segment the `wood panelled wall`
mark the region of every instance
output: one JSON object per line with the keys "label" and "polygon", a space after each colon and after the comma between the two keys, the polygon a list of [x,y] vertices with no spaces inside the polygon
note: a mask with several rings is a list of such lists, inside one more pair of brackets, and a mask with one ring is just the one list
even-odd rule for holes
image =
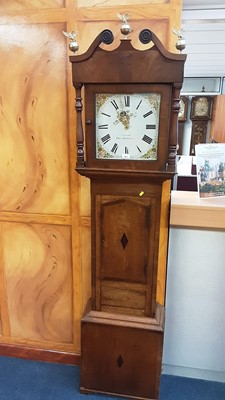
{"label": "wood panelled wall", "polygon": [[128,12],[133,31],[131,35],[136,46],[139,32],[142,28],[149,28],[157,34],[168,50],[175,52],[176,37],[170,32],[172,28],[180,28],[181,0],[120,0],[116,6],[114,0],[37,0],[0,0],[0,67],[1,71],[0,118],[1,123],[0,138],[0,333],[0,354],[18,355],[22,357],[50,359],[75,362],[75,355],[80,353],[80,318],[90,294],[90,204],[88,179],[80,178],[74,171],[76,154],[75,143],[75,95],[72,83],[67,42],[61,31],[78,30],[79,53],[83,53],[102,29],[108,28],[112,30],[118,43],[120,36],[120,24],[116,12]]}

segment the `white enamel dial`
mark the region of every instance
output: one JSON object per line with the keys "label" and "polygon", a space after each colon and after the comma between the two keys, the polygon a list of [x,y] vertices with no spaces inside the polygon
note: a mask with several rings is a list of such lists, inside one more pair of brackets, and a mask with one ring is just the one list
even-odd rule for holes
{"label": "white enamel dial", "polygon": [[159,125],[160,99],[160,94],[156,93],[114,94],[102,94],[96,94],[96,159],[103,159],[157,160],[158,135]]}

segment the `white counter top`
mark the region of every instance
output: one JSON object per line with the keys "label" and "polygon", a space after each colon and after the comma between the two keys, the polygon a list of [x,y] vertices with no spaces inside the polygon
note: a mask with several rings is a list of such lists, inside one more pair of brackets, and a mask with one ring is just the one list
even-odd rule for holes
{"label": "white counter top", "polygon": [[198,192],[178,191],[172,191],[171,196],[171,204],[170,225],[175,226],[180,226],[221,229],[225,229],[225,197],[203,198],[205,199],[199,198]]}

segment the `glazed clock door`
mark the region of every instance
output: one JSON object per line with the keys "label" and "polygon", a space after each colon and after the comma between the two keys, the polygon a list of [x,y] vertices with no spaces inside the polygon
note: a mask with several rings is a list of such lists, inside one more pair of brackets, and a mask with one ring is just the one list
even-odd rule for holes
{"label": "glazed clock door", "polygon": [[96,202],[97,217],[96,246],[96,254],[97,258],[96,271],[96,310],[140,316],[152,316],[154,313],[155,297],[153,281],[154,281],[154,241],[155,229],[156,203],[155,198],[140,198],[132,196],[97,195]]}
{"label": "glazed clock door", "polygon": [[202,120],[206,119],[207,120],[211,118],[212,108],[213,97],[211,96],[196,96],[192,98],[191,107],[191,119],[204,119]]}
{"label": "glazed clock door", "polygon": [[159,85],[148,84],[144,85],[141,84],[99,85],[87,85],[85,93],[85,108],[86,134],[89,139],[86,143],[87,167],[106,168],[166,170],[168,134],[170,122],[171,87],[165,84]]}

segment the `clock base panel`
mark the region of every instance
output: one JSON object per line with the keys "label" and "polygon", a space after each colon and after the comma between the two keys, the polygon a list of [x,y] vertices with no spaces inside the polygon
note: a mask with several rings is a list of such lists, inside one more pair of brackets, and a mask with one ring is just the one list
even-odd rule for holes
{"label": "clock base panel", "polygon": [[143,324],[120,321],[114,324],[112,319],[102,318],[99,311],[99,318],[93,318],[87,314],[83,319],[81,323],[81,371],[80,392],[87,393],[95,392],[138,399],[150,399],[154,400],[158,399],[160,382],[163,339],[163,332],[160,327],[142,323]]}

